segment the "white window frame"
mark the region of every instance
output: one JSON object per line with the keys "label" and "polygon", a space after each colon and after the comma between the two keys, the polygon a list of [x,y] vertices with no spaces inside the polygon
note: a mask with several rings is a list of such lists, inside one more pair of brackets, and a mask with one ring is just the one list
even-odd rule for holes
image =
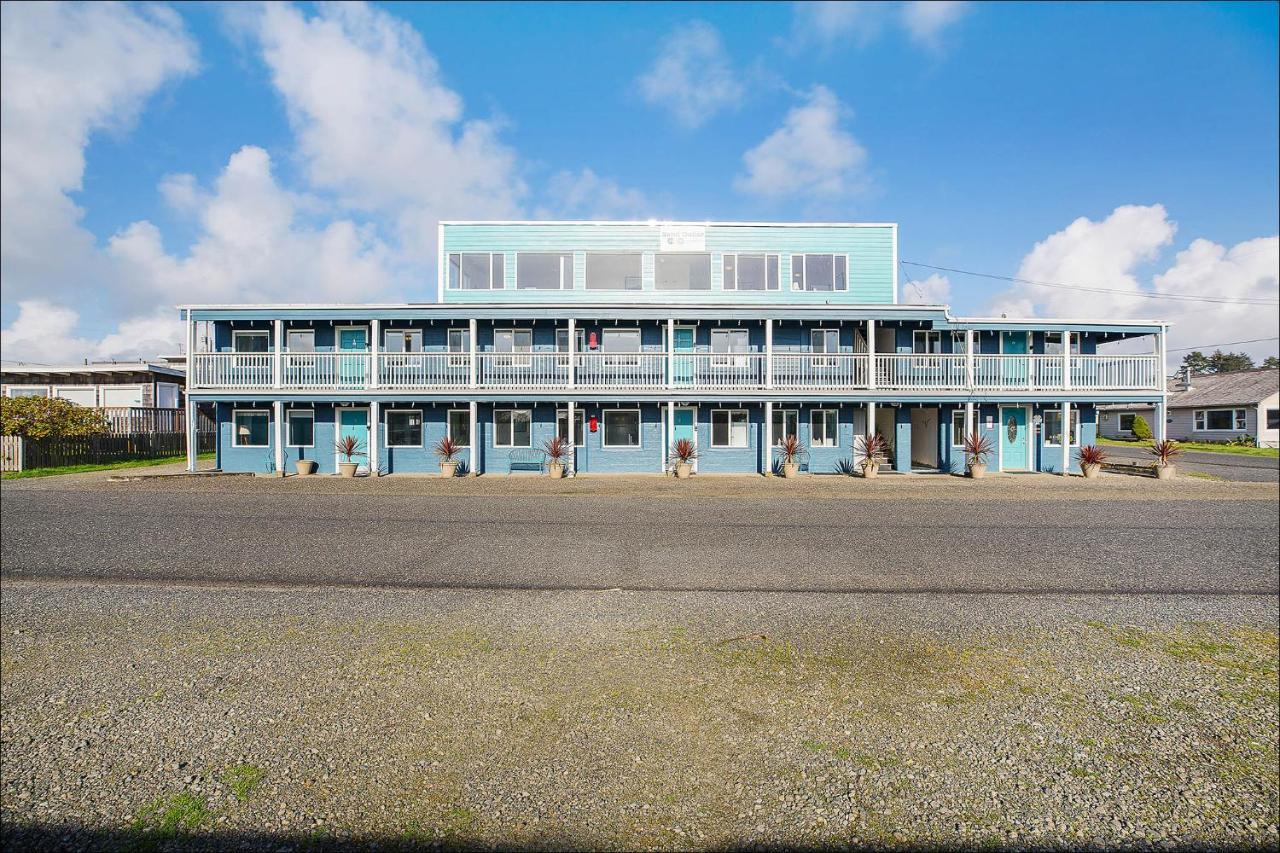
{"label": "white window frame", "polygon": [[[1044,348],[1045,354],[1054,355],[1061,355],[1061,349],[1057,352],[1050,352],[1050,336],[1056,336],[1057,340],[1052,344],[1061,348],[1063,332],[1053,331],[1046,331],[1044,334]],[[1080,333],[1076,332],[1067,332],[1072,355],[1079,355],[1081,351],[1081,340]]]}
{"label": "white window frame", "polygon": [[[231,422],[232,430],[232,448],[256,449],[269,448],[271,444],[271,413],[268,409],[256,408],[233,409]],[[241,414],[252,414],[265,417],[267,421],[267,438],[265,444],[241,444],[239,440],[239,433],[237,419]]]}
{"label": "white window frame", "polygon": [[[643,333],[639,326],[633,327],[620,327],[616,326],[601,329],[600,336],[600,351],[603,356],[602,361],[605,366],[635,366],[640,364],[640,356],[643,350]],[[606,338],[612,333],[634,334],[636,342],[636,348],[634,352],[628,351],[610,350],[606,344]]]}
{"label": "white window frame", "polygon": [[[47,398],[51,395],[49,386],[31,385],[7,385],[5,388],[5,396],[12,399],[22,397],[41,396]],[[30,390],[39,391],[40,395],[32,394],[26,394],[16,395],[12,392],[19,390]]]}
{"label": "white window frame", "polygon": [[[1226,433],[1247,432],[1247,409],[1232,407],[1215,407],[1211,408],[1199,409],[1193,411],[1193,426],[1195,432],[1209,432]],[[1232,427],[1227,429],[1216,429],[1207,427],[1210,412],[1225,412],[1231,412],[1231,419]]]}
{"label": "white window frame", "polygon": [[787,416],[789,415],[793,418],[795,425],[795,430],[792,434],[799,440],[799,409],[795,408],[776,408],[772,411],[774,417],[782,416],[782,430],[772,429],[772,436],[773,446],[779,446],[787,434],[786,429]]}
{"label": "white window frame", "polygon": [[[827,408],[810,409],[810,446],[817,448],[835,448],[839,446],[839,410]],[[817,432],[815,425],[817,416],[821,415],[825,421],[827,414],[834,416],[834,435],[826,437],[826,426],[824,422],[824,443],[819,443],[816,439]]]}
{"label": "white window frame", "polygon": [[[1071,448],[1080,446],[1081,422],[1078,406],[1072,406],[1070,410],[1071,432],[1069,439]],[[1050,441],[1047,420],[1050,415],[1061,417],[1061,408],[1050,408],[1042,411],[1042,424],[1045,447],[1062,447],[1061,443]]]}
{"label": "white window frame", "polygon": [[[448,355],[448,367],[464,367],[468,365],[470,350],[470,330],[466,328],[447,328],[446,333],[446,351]],[[458,349],[453,348],[455,335],[460,336],[460,345]]]}
{"label": "white window frame", "polygon": [[[750,330],[738,328],[712,328],[709,337],[712,355],[711,362],[713,366],[727,366],[739,368],[746,368],[748,359],[746,355],[750,353]],[[745,349],[739,350],[731,348],[717,351],[715,345],[717,336],[723,339],[728,336],[745,336]]]}
{"label": "white window frame", "polygon": [[[269,354],[271,350],[270,341],[270,332],[266,330],[232,330],[232,352],[248,355],[264,355]],[[261,337],[267,340],[267,348],[259,352],[248,351],[241,351],[238,347],[237,341],[243,337]]]}
{"label": "white window frame", "polygon": [[[510,409],[497,409],[493,411],[492,419],[494,447],[506,449],[522,449],[532,447],[533,438],[532,419],[532,409],[525,409],[514,408]],[[529,427],[528,431],[529,443],[522,445],[512,443],[498,444],[498,416],[509,412],[511,419],[509,441],[514,442],[515,431],[514,426],[517,415],[522,415],[528,419]]]}
{"label": "white window frame", "polygon": [[[503,328],[494,330],[494,361],[496,365],[526,368],[531,366],[532,362],[533,342],[533,328]],[[497,349],[497,340],[499,333],[511,333],[512,349],[508,351],[501,351]],[[529,342],[527,348],[517,348],[517,338],[518,334],[527,334]]]}
{"label": "white window frame", "polygon": [[[315,430],[316,422],[314,409],[299,409],[288,409],[285,414],[285,430],[286,447],[303,448],[313,448],[315,439]],[[292,433],[292,421],[295,416],[304,416],[310,418],[312,423],[311,429],[312,433],[312,440],[310,444],[297,444],[293,442]]]}
{"label": "white window frame", "polygon": [[[294,353],[310,354],[315,352],[315,329],[284,329],[285,345],[285,352]],[[311,349],[294,349],[288,345],[291,337],[296,335],[299,336],[310,337],[311,341]]]}
{"label": "white window frame", "polygon": [[[711,438],[709,444],[712,449],[744,449],[750,447],[750,419],[749,412],[742,408],[717,408],[711,410],[710,416]],[[728,443],[716,443],[716,420],[718,415],[725,416],[727,429]],[[734,421],[740,419],[744,427],[742,443],[734,443]]]}
{"label": "white window frame", "polygon": [[[701,293],[713,290],[714,256],[712,252],[705,251],[699,252],[656,252],[654,263],[654,290],[665,292],[680,292]],[[708,264],[707,288],[662,288],[658,269],[660,259],[665,258],[670,259],[676,257],[692,257],[690,256],[706,257]]]}
{"label": "white window frame", "polygon": [[[539,291],[572,290],[574,286],[574,253],[570,251],[523,251],[516,253],[516,289]],[[559,288],[537,288],[525,286],[521,286],[520,266],[522,257],[535,255],[560,257],[559,283]]]}
{"label": "white window frame", "polygon": [[[597,251],[595,252],[586,252],[584,262],[584,289],[606,292],[637,292],[643,290],[644,276],[643,272],[644,264],[644,252],[622,251],[611,252],[605,251]],[[590,268],[592,257],[598,258],[605,257],[625,257],[630,258],[634,257],[637,263],[640,286],[635,288],[591,287],[592,280]],[[573,284],[571,279],[570,288],[572,290]]]}
{"label": "white window frame", "polygon": [[[741,257],[764,258],[765,288],[758,290],[751,290],[743,292],[761,292],[776,291],[780,289],[780,255],[775,253],[747,252],[730,252],[722,254],[722,290],[738,290],[737,283]],[[771,284],[769,277],[771,262],[777,275]],[[732,263],[732,277],[728,273],[728,266]]]}
{"label": "white window frame", "polygon": [[[643,448],[643,421],[640,408],[636,408],[628,408],[606,409],[602,411],[600,423],[601,431],[601,448],[606,449],[635,450]],[[636,433],[637,443],[633,445],[629,444],[620,445],[610,444],[606,441],[608,434],[608,419],[610,415],[625,414],[634,413],[637,420],[637,429]]]}
{"label": "white window frame", "polygon": [[[962,409],[952,410],[950,434],[950,446],[954,448],[964,446],[965,432],[965,411]],[[960,440],[956,442],[957,432],[957,421],[959,425],[958,433]],[[975,428],[976,426],[976,411],[975,413]]]}
{"label": "white window frame", "polygon": [[466,444],[458,443],[453,433],[452,425],[453,423],[452,416],[456,414],[462,415],[467,424],[468,430],[470,432],[470,413],[469,409],[449,409],[446,413],[446,419],[445,423],[446,431],[446,436],[460,448],[469,449],[471,442],[471,436]]}
{"label": "white window frame", "polygon": [[[810,363],[814,366],[823,366],[828,367],[837,365],[837,359],[830,356],[840,353],[840,336],[838,328],[834,329],[823,327],[809,329]],[[827,340],[834,332],[835,342],[835,351],[828,351],[826,344]],[[816,340],[819,335],[822,341],[822,350],[816,349]]]}
{"label": "white window frame", "polygon": [[[847,292],[849,285],[849,255],[842,253],[811,252],[807,253],[795,253],[791,255],[792,263],[791,290],[798,292]],[[830,256],[832,260],[832,277],[831,288],[820,291],[810,287],[810,281],[807,270],[807,259],[811,256]],[[844,282],[842,286],[836,287],[837,258],[843,258],[845,267]],[[799,272],[800,278],[798,283],[796,277],[797,268],[796,259],[800,260]]]}
{"label": "white window frame", "polygon": [[[585,411],[583,407],[579,406],[575,408],[575,417],[578,422],[575,426],[574,437],[574,448],[586,448],[586,430],[587,424]],[[563,418],[566,426],[564,437],[567,441],[567,418],[568,412],[567,408],[557,408],[556,413],[556,436],[561,437],[560,425]]]}
{"label": "white window frame", "polygon": [[[1132,411],[1128,412],[1117,412],[1117,430],[1121,432],[1133,432],[1133,420],[1138,417],[1137,413]],[[1127,429],[1122,425],[1125,417],[1131,418],[1130,425]]]}
{"label": "white window frame", "polygon": [[[424,350],[424,342],[425,338],[423,330],[410,327],[402,328],[388,328],[383,331],[383,352],[398,355],[422,354]],[[407,349],[396,351],[392,351],[387,344],[390,337],[395,335],[416,338],[418,348],[414,350]]]}
{"label": "white window frame", "polygon": [[[446,259],[446,289],[455,291],[472,290],[500,290],[505,289],[505,254],[501,252],[448,252]],[[461,283],[461,257],[467,254],[488,256],[488,273],[487,278],[488,288],[462,288]],[[494,278],[494,260],[495,256],[502,259],[504,279],[495,285]],[[449,270],[454,257],[458,257],[458,283],[454,284]]]}
{"label": "white window frame", "polygon": [[[568,367],[570,351],[569,346],[568,328],[557,328],[555,332],[557,359],[557,367]],[[586,351],[586,339],[585,328],[576,327],[574,338],[577,346],[573,349],[573,353],[582,353]]]}
{"label": "white window frame", "polygon": [[[422,409],[408,408],[388,408],[383,410],[383,434],[386,448],[424,448],[426,439],[426,422]],[[420,422],[420,436],[417,444],[391,444],[391,438],[392,434],[390,429],[389,422],[394,415],[417,414]]]}
{"label": "white window frame", "polygon": [[[912,350],[915,355],[933,356],[942,354],[942,332],[938,330],[917,329],[913,330],[912,341]],[[917,343],[922,340],[924,341],[924,349],[919,349]]]}

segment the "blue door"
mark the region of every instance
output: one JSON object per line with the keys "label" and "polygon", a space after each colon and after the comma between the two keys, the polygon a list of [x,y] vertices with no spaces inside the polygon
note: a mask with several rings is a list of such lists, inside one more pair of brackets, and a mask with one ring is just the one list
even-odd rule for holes
{"label": "blue door", "polygon": [[[1003,367],[1003,383],[1005,387],[1021,387],[1026,385],[1029,379],[1030,359],[1023,357],[1019,358],[1006,358],[1001,360]],[[1006,356],[1026,356],[1028,352],[1028,341],[1026,332],[1003,332],[1001,340],[1001,353]]]}
{"label": "blue door", "polygon": [[[339,415],[338,443],[342,441],[349,436],[354,438],[358,442],[360,453],[349,461],[360,463],[360,470],[368,470],[369,434],[368,409],[362,409],[340,408]],[[337,462],[348,462],[347,458],[339,453]]]}
{"label": "blue door", "polygon": [[349,355],[340,355],[338,368],[340,384],[358,387],[366,385],[366,371],[367,333],[364,328],[339,329],[338,348],[342,353],[353,353]]}
{"label": "blue door", "polygon": [[693,327],[675,327],[672,347],[674,354],[672,369],[673,383],[680,385],[692,385],[694,378],[694,359],[692,355],[695,348],[695,336]]}
{"label": "blue door", "polygon": [[[691,407],[678,407],[673,409],[673,427],[671,439],[672,444],[681,439],[687,439],[696,445],[696,409]],[[692,470],[696,471],[697,463],[695,458]]]}
{"label": "blue door", "polygon": [[1000,464],[1001,470],[1016,471],[1029,469],[1029,442],[1027,424],[1027,410],[1023,407],[1001,407],[1001,426],[1000,435],[1001,449]]}

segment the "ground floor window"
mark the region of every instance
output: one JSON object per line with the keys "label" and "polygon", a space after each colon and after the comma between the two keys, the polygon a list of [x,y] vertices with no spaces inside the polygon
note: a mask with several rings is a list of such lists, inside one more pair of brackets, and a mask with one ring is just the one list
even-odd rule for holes
{"label": "ground floor window", "polygon": [[1196,431],[1243,431],[1247,429],[1247,409],[1209,409],[1207,410],[1195,410],[1194,415],[1194,427]]}
{"label": "ground floor window", "polygon": [[467,448],[471,445],[470,426],[470,410],[455,410],[448,411],[447,418],[447,436],[455,446]]}
{"label": "ground floor window", "polygon": [[531,412],[527,410],[495,410],[494,415],[494,447],[526,448],[531,446]]}
{"label": "ground floor window", "polygon": [[315,416],[313,410],[292,410],[286,414],[288,446],[293,447],[314,447],[314,428]]}
{"label": "ground floor window", "polygon": [[829,409],[812,410],[811,417],[811,447],[836,447],[838,443],[838,411]]}
{"label": "ground floor window", "polygon": [[1271,430],[1280,429],[1280,409],[1273,409],[1266,409],[1266,429]]}
{"label": "ground floor window", "polygon": [[640,447],[640,429],[641,419],[639,410],[606,410],[603,414],[604,433],[603,438],[603,448],[635,448]]}
{"label": "ground floor window", "polygon": [[749,446],[749,422],[748,413],[744,410],[736,410],[718,409],[711,412],[711,447],[716,448],[745,448]]}
{"label": "ground floor window", "polygon": [[[585,447],[585,414],[582,408],[575,409],[574,442],[574,447]],[[568,442],[568,428],[569,422],[567,410],[557,410],[557,435],[563,441]]]}
{"label": "ground floor window", "polygon": [[233,414],[233,447],[269,447],[269,413],[262,410],[236,410]]}
{"label": "ground floor window", "polygon": [[1136,415],[1137,414],[1130,412],[1119,413],[1118,423],[1120,431],[1128,432],[1132,432]]}
{"label": "ground floor window", "polygon": [[784,441],[786,436],[794,436],[798,438],[798,410],[792,409],[774,409],[772,416],[772,444],[777,445]]}
{"label": "ground floor window", "polygon": [[965,442],[965,411],[962,409],[952,411],[951,430],[951,445],[954,447],[963,447]]}
{"label": "ground floor window", "polygon": [[[1061,409],[1048,409],[1043,414],[1044,444],[1052,446],[1062,446],[1062,414]],[[1070,446],[1079,446],[1079,410],[1073,407],[1070,411]]]}
{"label": "ground floor window", "polygon": [[385,417],[386,427],[386,447],[423,447],[423,417],[421,411],[415,410],[388,410]]}

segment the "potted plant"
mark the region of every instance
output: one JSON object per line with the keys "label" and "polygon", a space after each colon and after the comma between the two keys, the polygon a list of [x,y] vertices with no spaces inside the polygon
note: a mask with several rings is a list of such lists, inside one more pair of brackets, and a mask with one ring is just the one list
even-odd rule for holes
{"label": "potted plant", "polygon": [[680,438],[673,443],[669,457],[672,462],[674,472],[677,479],[686,479],[691,475],[693,462],[698,456],[696,446],[692,440],[685,438]]}
{"label": "potted plant", "polygon": [[1085,478],[1091,479],[1097,477],[1101,469],[1102,464],[1107,460],[1108,456],[1104,449],[1097,445],[1083,445],[1079,451],[1079,459],[1082,472]]}
{"label": "potted plant", "polygon": [[858,438],[858,454],[862,457],[860,462],[863,478],[874,478],[878,476],[879,469],[885,460],[888,448],[887,439],[879,433],[867,433]]}
{"label": "potted plant", "polygon": [[1166,439],[1155,443],[1147,450],[1155,459],[1155,471],[1157,478],[1161,480],[1172,479],[1176,476],[1176,468],[1172,460],[1182,452],[1180,446],[1173,440]]}
{"label": "potted plant", "polygon": [[556,479],[563,478],[565,468],[564,459],[567,454],[567,443],[558,436],[546,441],[542,447],[548,459],[548,473],[551,478]]}
{"label": "potted plant", "polygon": [[797,476],[799,469],[799,458],[805,454],[804,446],[795,435],[787,435],[777,444],[781,455],[781,466],[783,478],[789,478]]}
{"label": "potted plant", "polygon": [[295,462],[296,473],[300,476],[308,476],[314,474],[318,467],[317,462],[313,460],[297,459]]}
{"label": "potted plant", "polygon": [[341,438],[335,445],[338,452],[347,461],[338,463],[339,474],[343,477],[351,478],[355,476],[358,469],[358,463],[354,460],[358,457],[365,455],[362,442],[354,436],[349,435]]}
{"label": "potted plant", "polygon": [[439,467],[441,477],[448,478],[456,478],[460,462],[455,458],[462,449],[448,437],[444,437],[435,445],[434,452],[440,458]]}
{"label": "potted plant", "polygon": [[987,459],[993,451],[992,443],[989,437],[979,431],[975,430],[967,435],[964,440],[964,451],[966,462],[966,466],[969,476],[974,479],[979,479],[984,477],[987,471]]}

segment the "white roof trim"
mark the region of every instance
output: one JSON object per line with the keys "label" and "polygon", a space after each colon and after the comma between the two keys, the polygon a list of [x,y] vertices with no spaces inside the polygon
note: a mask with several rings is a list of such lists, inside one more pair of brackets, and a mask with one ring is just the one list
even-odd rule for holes
{"label": "white roof trim", "polygon": [[667,220],[651,219],[649,220],[439,220],[439,225],[551,225],[555,226],[570,225],[598,225],[602,226],[623,225],[659,226],[664,225],[734,227],[833,227],[856,228],[897,228],[898,222],[784,222]]}

